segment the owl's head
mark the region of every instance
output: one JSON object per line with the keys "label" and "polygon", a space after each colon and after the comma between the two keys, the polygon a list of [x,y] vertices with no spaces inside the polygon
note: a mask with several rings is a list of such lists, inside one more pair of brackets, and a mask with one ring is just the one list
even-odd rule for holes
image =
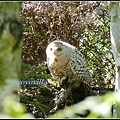
{"label": "owl's head", "polygon": [[72,46],[68,43],[58,40],[52,42],[47,46],[46,53],[46,54],[50,56],[50,55],[54,55],[58,57],[58,56],[61,57],[59,56],[63,57],[62,56],[69,53],[69,47]]}

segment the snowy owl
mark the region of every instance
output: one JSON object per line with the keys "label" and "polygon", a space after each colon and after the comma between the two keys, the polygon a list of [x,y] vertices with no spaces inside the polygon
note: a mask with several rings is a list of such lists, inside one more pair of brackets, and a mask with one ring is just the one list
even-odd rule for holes
{"label": "snowy owl", "polygon": [[62,81],[66,79],[68,79],[69,83],[71,83],[75,82],[77,87],[82,82],[83,82],[87,84],[90,84],[91,80],[91,76],[90,76],[88,68],[86,62],[85,58],[81,52],[77,48],[70,44],[62,41],[57,40],[52,42],[47,46],[46,52],[47,58],[47,64],[51,74],[55,80],[56,79],[59,83],[61,85],[62,85]]}
{"label": "snowy owl", "polygon": [[62,40],[55,40],[48,45],[46,49],[47,63],[48,67],[53,78],[59,82],[59,85],[63,87],[63,89],[65,89],[64,99],[65,99],[70,95],[71,89],[75,87],[79,87],[81,82],[85,83],[86,84],[90,85],[91,79],[91,78],[86,62],[84,55],[80,52],[78,48],[74,47],[74,46],[69,44],[69,43],[61,41]]}

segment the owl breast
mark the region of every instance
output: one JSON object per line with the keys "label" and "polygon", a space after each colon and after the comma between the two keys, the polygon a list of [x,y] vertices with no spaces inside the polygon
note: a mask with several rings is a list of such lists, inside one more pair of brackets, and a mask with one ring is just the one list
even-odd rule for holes
{"label": "owl breast", "polygon": [[51,73],[53,77],[57,80],[58,80],[58,81],[61,85],[62,80],[65,79],[63,80],[68,79],[69,83],[72,82],[76,81],[76,78],[70,67],[69,62],[66,62],[65,64],[59,67],[49,67]]}

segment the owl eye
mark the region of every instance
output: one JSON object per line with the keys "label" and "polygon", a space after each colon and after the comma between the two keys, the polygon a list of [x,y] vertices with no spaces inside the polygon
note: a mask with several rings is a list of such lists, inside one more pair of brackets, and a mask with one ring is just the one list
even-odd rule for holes
{"label": "owl eye", "polygon": [[50,51],[52,51],[52,48],[50,48]]}
{"label": "owl eye", "polygon": [[62,49],[63,48],[58,48],[57,51],[61,51]]}

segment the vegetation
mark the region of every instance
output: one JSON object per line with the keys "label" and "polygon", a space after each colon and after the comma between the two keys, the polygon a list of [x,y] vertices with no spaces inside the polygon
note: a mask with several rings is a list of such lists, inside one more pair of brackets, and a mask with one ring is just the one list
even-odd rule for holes
{"label": "vegetation", "polygon": [[[114,67],[115,65],[111,49],[110,36],[110,21],[107,10],[107,3],[105,2],[83,2],[85,1],[79,2],[46,2],[32,1],[30,2],[23,2],[22,7],[21,17],[24,27],[25,27],[24,32],[25,40],[24,38],[23,55],[23,61],[32,65],[38,65],[43,62],[46,61],[46,57],[45,50],[47,46],[50,41],[54,41],[56,39],[60,39],[64,41],[68,42],[74,45],[79,48],[81,52],[85,55],[91,75],[94,81],[94,86],[97,87],[103,91],[105,90],[103,89],[113,89],[114,85]],[[36,34],[37,33],[42,37],[38,37]],[[28,29],[32,30],[31,33]],[[32,31],[36,31],[36,33],[32,32]]]}
{"label": "vegetation", "polygon": [[[104,94],[110,91],[114,91],[114,77],[115,71],[114,69],[115,65],[111,49],[110,36],[110,21],[107,9],[107,2],[83,2],[85,1],[79,2],[47,2],[31,1],[29,2],[23,2],[22,6],[21,17],[22,22],[24,26],[24,37],[25,35],[24,42],[23,51],[22,58],[23,56],[22,77],[23,80],[33,80],[42,79],[46,80],[49,84],[44,86],[43,88],[46,86],[53,91],[55,91],[52,94],[59,89],[55,81],[49,83],[50,79],[51,79],[49,71],[45,64],[46,58],[45,51],[47,44],[56,39],[60,39],[74,45],[79,48],[80,51],[85,55],[89,70],[93,79],[92,89],[93,89],[95,95],[99,96]],[[44,107],[49,107],[49,104],[44,102],[41,99],[36,99],[36,101],[45,105],[45,106],[38,105],[42,107],[40,109],[33,103],[29,102],[25,105],[27,106],[31,104],[32,108],[28,108],[29,110],[32,109],[33,113],[36,117],[45,117],[46,115],[45,111],[43,112]],[[39,85],[35,86],[26,85],[23,89],[27,91],[24,93],[25,97],[28,92],[32,98],[27,101],[33,100],[33,93],[30,93],[31,90],[35,93],[36,98],[38,98],[40,90]],[[41,115],[39,112],[41,112],[45,115]],[[26,99],[22,99],[21,103]],[[33,109],[34,106],[36,106],[34,110]],[[53,98],[52,96],[49,100]],[[43,99],[46,101],[48,100]]]}
{"label": "vegetation", "polygon": [[[20,84],[21,84],[20,97],[20,102],[25,105],[26,109],[26,113],[31,113],[37,118],[56,118],[76,118],[80,117],[93,118],[111,118],[112,114],[111,110],[113,102],[113,98],[114,94],[110,92],[114,91],[115,64],[111,48],[110,37],[110,21],[107,9],[107,3],[105,2],[84,1],[78,2],[61,2],[51,1],[47,2],[37,1],[26,1],[22,3],[22,10],[20,16],[22,22],[24,26],[24,42],[22,54],[22,64],[21,79]],[[46,57],[45,50],[48,44],[49,43],[57,39],[60,39],[76,46],[85,56],[93,81],[91,86],[95,96],[91,96],[80,102],[74,105],[70,98],[67,102],[73,106],[68,107],[67,105],[63,111],[58,110],[58,112],[54,114],[49,116],[50,102],[54,98],[55,94],[59,92],[60,88],[57,86],[57,82],[52,78],[46,65]],[[114,99],[119,103],[118,97],[119,95],[118,93]],[[35,83],[30,81],[38,81]],[[89,111],[87,115],[85,111]],[[21,81],[26,81],[22,83]]]}

